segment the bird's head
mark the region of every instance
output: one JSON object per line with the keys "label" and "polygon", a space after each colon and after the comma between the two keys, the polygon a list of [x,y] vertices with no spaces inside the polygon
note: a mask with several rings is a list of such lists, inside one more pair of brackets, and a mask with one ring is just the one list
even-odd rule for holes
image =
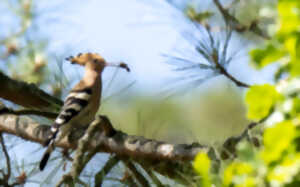
{"label": "bird's head", "polygon": [[92,70],[96,71],[100,73],[103,71],[105,67],[109,66],[113,66],[123,68],[127,70],[129,72],[130,70],[126,63],[122,63],[124,62],[118,63],[110,63],[106,62],[104,58],[98,54],[96,53],[80,53],[75,57],[71,56],[65,59],[73,64],[78,64]]}

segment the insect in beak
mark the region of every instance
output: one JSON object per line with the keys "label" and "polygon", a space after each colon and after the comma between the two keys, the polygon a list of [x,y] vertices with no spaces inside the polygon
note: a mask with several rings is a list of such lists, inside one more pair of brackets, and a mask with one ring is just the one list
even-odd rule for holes
{"label": "insect in beak", "polygon": [[106,66],[113,66],[121,68],[126,69],[127,72],[130,72],[130,69],[126,63],[122,62],[120,63],[106,63]]}

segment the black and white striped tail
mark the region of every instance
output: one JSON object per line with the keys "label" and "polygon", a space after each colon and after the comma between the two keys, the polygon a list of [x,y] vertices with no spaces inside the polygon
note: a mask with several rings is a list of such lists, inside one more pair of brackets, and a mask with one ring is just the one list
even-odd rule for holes
{"label": "black and white striped tail", "polygon": [[48,139],[46,140],[45,145],[46,147],[47,145],[47,149],[44,154],[40,162],[40,163],[39,167],[42,172],[45,167],[49,159],[51,154],[55,147],[54,145],[56,137],[57,134],[59,130],[58,126],[56,126],[54,125],[51,129],[52,133],[53,132],[52,136]]}
{"label": "black and white striped tail", "polygon": [[51,128],[52,136],[45,142],[45,146],[48,146],[46,151],[43,156],[40,163],[40,170],[42,171],[45,167],[52,151],[53,151],[55,147],[54,143],[56,142],[54,141],[58,141],[68,132],[64,132],[62,131],[66,131],[66,129],[61,129],[62,132],[59,132],[60,131],[60,127],[65,126],[70,120],[76,116],[86,107],[87,107],[89,99],[91,98],[92,90],[91,88],[83,88],[85,89],[71,91],[69,95],[68,95],[60,113],[56,119],[55,122]]}

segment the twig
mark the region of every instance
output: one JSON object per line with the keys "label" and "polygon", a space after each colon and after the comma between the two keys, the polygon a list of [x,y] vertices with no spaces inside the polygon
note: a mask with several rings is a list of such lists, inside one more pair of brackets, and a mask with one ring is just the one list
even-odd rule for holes
{"label": "twig", "polygon": [[114,93],[113,93],[109,96],[102,100],[104,101],[102,101],[103,103],[107,101],[111,98],[116,96],[121,93],[124,92],[131,87],[137,82],[135,81],[133,81],[124,87],[120,89]]}
{"label": "twig", "polygon": [[127,186],[134,187],[139,187],[138,183],[136,182],[135,181],[133,177],[134,176],[130,174],[128,170],[128,168],[124,173],[124,174],[123,178],[119,181],[122,183],[126,184]]}
{"label": "twig", "polygon": [[131,161],[128,159],[121,159],[126,166],[131,172],[135,177],[138,182],[144,187],[150,187],[150,185],[146,178],[141,174],[132,162],[133,161]]}
{"label": "twig", "polygon": [[88,187],[88,185],[78,178],[74,179],[73,178],[70,174],[66,174],[66,176],[65,174],[57,184],[56,187],[60,187],[64,184],[65,184],[69,187],[75,187],[75,183],[77,183],[81,185],[81,186]]}
{"label": "twig", "polygon": [[0,133],[0,141],[2,148],[3,151],[6,159],[7,171],[7,173],[2,175],[4,175],[4,180],[7,181],[7,184],[11,174],[11,171],[10,158],[7,150],[5,144],[4,139],[2,133]]}
{"label": "twig", "polygon": [[71,177],[72,175],[73,180],[76,180],[87,163],[90,159],[84,161],[84,154],[87,150],[89,148],[89,144],[94,135],[97,131],[98,130],[101,123],[101,118],[99,117],[97,117],[89,126],[83,137],[79,140],[78,147],[76,150],[76,152],[70,173]]}
{"label": "twig", "polygon": [[101,187],[104,177],[106,176],[115,165],[119,163],[119,160],[115,154],[113,157],[112,155],[100,171],[96,174],[94,178],[95,180],[95,187]]}
{"label": "twig", "polygon": [[259,28],[256,22],[254,22],[249,26],[244,25],[240,23],[237,19],[228,12],[228,10],[223,7],[219,1],[220,0],[214,0],[214,2],[216,6],[222,15],[224,20],[232,29],[237,31],[238,32],[244,32],[248,30],[249,30],[255,34],[265,39],[270,39],[270,35],[269,37],[264,31]]}
{"label": "twig", "polygon": [[269,117],[272,112],[269,112],[271,113],[264,118],[257,122],[252,122],[248,125],[247,126],[242,133],[238,136],[228,138],[223,144],[222,148],[221,157],[221,158],[225,160],[226,159],[230,158],[230,155],[233,155],[235,158],[236,152],[236,146],[242,139],[250,137],[248,136],[249,131],[258,125],[262,123]]}
{"label": "twig", "polygon": [[228,72],[225,68],[224,65],[226,66],[226,64],[230,62],[226,59],[227,50],[231,36],[231,30],[226,36],[226,38],[225,43],[223,47],[223,50],[220,54],[219,51],[219,47],[214,45],[214,43],[216,43],[214,38],[212,34],[208,25],[204,27],[206,28],[205,29],[210,39],[210,44],[211,52],[206,52],[201,48],[198,49],[198,51],[200,51],[202,55],[205,55],[206,54],[215,66],[216,69],[220,71],[218,72],[223,75],[237,85],[235,86],[247,88],[251,86],[238,80],[230,74]]}
{"label": "twig", "polygon": [[64,184],[67,184],[68,186],[69,187],[75,187],[75,184],[71,175],[64,175],[61,179],[57,184],[56,187],[60,187]]}
{"label": "twig", "polygon": [[110,171],[115,165],[119,163],[119,159],[118,158],[115,154],[114,156],[110,157],[106,163],[103,167],[95,176],[95,187],[100,187],[102,184],[104,178]]}
{"label": "twig", "polygon": [[13,109],[8,108],[4,107],[6,108],[1,108],[0,111],[0,115],[4,114],[8,114],[23,115],[35,115],[42,116],[47,118],[54,119],[57,117],[58,113],[52,112],[40,111],[32,109],[13,110]]}
{"label": "twig", "polygon": [[235,86],[241,87],[248,88],[251,86],[238,80],[226,71],[226,69],[221,65],[220,65],[217,67],[220,71],[220,73],[229,79],[234,83],[237,85]]}
{"label": "twig", "polygon": [[[62,183],[67,183],[72,179],[73,183],[81,183],[78,177],[86,165],[97,152],[98,146],[86,156],[85,155],[85,154],[90,147],[89,146],[90,141],[93,139],[96,132],[99,131],[100,127],[104,126],[102,122],[103,121],[105,121],[105,118],[101,118],[100,116],[97,116],[95,120],[90,124],[84,135],[79,141],[75,156],[73,161],[71,171],[66,175],[64,175],[59,184],[60,185],[64,184]],[[105,131],[102,132],[105,133]]]}
{"label": "twig", "polygon": [[154,184],[158,187],[162,187],[164,186],[155,174],[153,170],[148,168],[149,167],[146,167],[142,165],[141,166],[147,173],[151,178]]}

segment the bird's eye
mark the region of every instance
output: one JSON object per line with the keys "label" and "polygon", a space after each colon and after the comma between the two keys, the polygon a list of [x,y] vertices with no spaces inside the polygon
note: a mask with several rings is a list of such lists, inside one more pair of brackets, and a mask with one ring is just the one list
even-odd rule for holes
{"label": "bird's eye", "polygon": [[94,59],[93,62],[96,63],[99,61],[96,59]]}

